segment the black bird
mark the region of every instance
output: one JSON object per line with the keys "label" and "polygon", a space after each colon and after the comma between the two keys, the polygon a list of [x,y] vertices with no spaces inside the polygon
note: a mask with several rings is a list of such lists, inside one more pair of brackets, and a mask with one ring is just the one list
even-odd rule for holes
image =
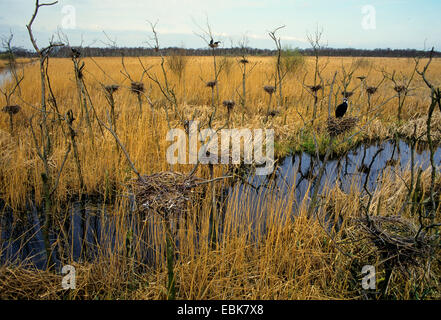
{"label": "black bird", "polygon": [[343,99],[343,103],[338,106],[337,107],[335,113],[335,117],[338,118],[342,118],[345,114],[348,108],[348,100],[349,99],[345,98]]}
{"label": "black bird", "polygon": [[75,58],[79,58],[81,56],[81,52],[78,50],[74,48],[71,48],[72,54],[73,57]]}
{"label": "black bird", "polygon": [[213,39],[212,38],[209,44],[210,47],[213,48],[217,48],[219,46],[220,42],[221,41],[216,41],[215,43]]}

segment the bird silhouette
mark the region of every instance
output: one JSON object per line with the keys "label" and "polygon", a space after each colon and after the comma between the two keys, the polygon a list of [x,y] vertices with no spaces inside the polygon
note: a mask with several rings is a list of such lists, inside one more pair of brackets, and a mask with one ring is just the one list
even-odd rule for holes
{"label": "bird silhouette", "polygon": [[72,54],[73,57],[76,58],[80,57],[81,56],[81,52],[78,50],[74,48],[71,48]]}
{"label": "bird silhouette", "polygon": [[348,99],[344,98],[343,101],[343,103],[337,106],[335,113],[335,117],[338,118],[342,118],[345,114],[348,108]]}
{"label": "bird silhouette", "polygon": [[216,41],[215,43],[213,39],[211,39],[209,45],[211,48],[217,48],[219,46],[220,42],[221,41]]}

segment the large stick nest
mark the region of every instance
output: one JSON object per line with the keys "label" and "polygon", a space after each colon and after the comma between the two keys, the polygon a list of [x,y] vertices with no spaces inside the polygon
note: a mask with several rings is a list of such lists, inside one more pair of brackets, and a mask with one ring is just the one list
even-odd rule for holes
{"label": "large stick nest", "polygon": [[399,267],[401,271],[406,272],[408,267],[417,267],[421,265],[421,261],[425,260],[434,252],[435,246],[433,239],[422,234],[416,240],[417,230],[414,224],[398,216],[384,217],[378,216],[360,219],[359,220],[362,232],[366,234],[369,240],[374,244],[381,256],[394,266]]}
{"label": "large stick nest", "polygon": [[173,172],[161,172],[146,176],[148,175],[141,176],[141,179],[136,179],[134,184],[135,198],[140,212],[146,214],[157,213],[166,216],[176,214],[178,215],[184,213],[186,210],[187,203],[190,199],[190,194],[192,193],[192,189],[198,186],[198,182],[202,181],[202,179],[196,177]]}
{"label": "large stick nest", "polygon": [[332,136],[337,136],[345,133],[350,131],[355,127],[358,122],[358,118],[352,117],[339,118],[329,117],[327,121],[327,129],[328,133]]}

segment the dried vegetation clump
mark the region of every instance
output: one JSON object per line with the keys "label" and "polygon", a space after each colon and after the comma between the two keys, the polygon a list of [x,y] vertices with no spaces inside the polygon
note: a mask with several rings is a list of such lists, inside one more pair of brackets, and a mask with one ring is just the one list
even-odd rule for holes
{"label": "dried vegetation clump", "polygon": [[145,175],[135,180],[134,187],[135,198],[140,212],[147,215],[153,212],[166,216],[177,214],[183,214],[186,210],[187,203],[190,198],[190,194],[193,188],[197,187],[197,183],[202,180],[193,176],[174,172],[161,172],[147,176]]}
{"label": "dried vegetation clump", "polygon": [[13,115],[17,114],[20,110],[21,109],[20,106],[16,105],[12,105],[10,106],[6,106],[1,110],[5,113],[9,113],[7,114]]}
{"label": "dried vegetation clump", "polygon": [[327,121],[327,132],[332,136],[337,136],[345,133],[350,131],[355,127],[358,122],[358,118],[354,117],[338,118],[333,117],[329,117]]}
{"label": "dried vegetation clump", "polygon": [[[427,142],[427,115],[418,118],[409,120],[404,123],[396,128],[396,131],[398,134],[407,138],[412,138],[414,134],[415,126],[416,124],[416,135],[419,139],[420,142]],[[432,141],[435,143],[441,143],[441,115],[438,113],[434,113],[431,120],[431,128],[432,126],[431,135]]]}
{"label": "dried vegetation clump", "polygon": [[387,217],[381,216],[358,219],[360,229],[376,248],[377,252],[383,259],[387,259],[388,263],[393,266],[398,268],[403,273],[408,273],[408,268],[413,267],[424,267],[424,263],[439,245],[434,244],[434,237],[426,236],[422,234],[416,239],[418,232],[418,228],[410,221],[398,216],[391,216]]}

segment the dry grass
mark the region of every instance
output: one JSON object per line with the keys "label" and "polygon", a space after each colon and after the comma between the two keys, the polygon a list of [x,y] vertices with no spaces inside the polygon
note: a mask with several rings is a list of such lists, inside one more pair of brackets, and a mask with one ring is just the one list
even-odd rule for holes
{"label": "dry grass", "polygon": [[[342,193],[338,186],[327,187],[323,195],[324,203],[316,219],[308,219],[306,203],[301,204],[295,220],[285,218],[294,203],[295,188],[291,187],[289,199],[267,201],[266,216],[263,210],[256,217],[247,198],[247,191],[239,196],[237,192],[226,206],[224,232],[218,236],[218,244],[213,250],[208,240],[211,199],[209,193],[198,195],[197,201],[186,204],[188,214],[180,219],[174,231],[179,244],[175,270],[178,299],[351,299],[360,297],[361,264],[383,265],[368,242],[361,247],[355,242],[348,241],[348,229],[356,233],[353,221],[361,217],[361,202],[365,197],[354,188],[349,194]],[[149,111],[139,115],[137,97],[131,91],[133,85],[121,76],[121,58],[95,58],[96,63],[109,75],[104,75],[91,59],[86,59],[84,77],[98,117],[104,121],[108,107],[105,92],[96,80],[106,85],[120,85],[113,93],[117,118],[117,132],[138,170],[144,175],[158,178],[158,183],[165,179],[158,173],[170,171],[165,156],[169,143],[165,140],[168,124],[164,107],[167,103],[154,83],[144,80],[142,89],[154,102],[154,115]],[[126,194],[128,182],[135,178],[109,132],[102,134],[96,121],[93,126],[93,143],[90,138],[85,121],[81,121],[81,110],[75,85],[72,62],[68,59],[52,59],[49,66],[52,85],[62,115],[71,108],[76,118],[75,127],[79,156],[83,171],[84,193],[99,195],[106,199],[109,188],[116,195]],[[302,143],[303,121],[311,121],[314,99],[298,80],[302,78],[302,70],[286,79],[284,84],[285,106],[281,107],[274,93],[274,115],[267,120],[268,95],[262,88],[270,83],[268,75],[273,69],[273,58],[248,57],[249,63],[258,63],[247,81],[247,104],[244,110],[238,103],[230,112],[230,128],[274,128],[278,156],[299,148]],[[41,204],[43,166],[35,151],[28,120],[36,111],[40,96],[35,84],[39,83],[38,65],[27,67],[21,98],[13,97],[11,103],[20,105],[23,109],[14,118],[15,135],[9,135],[9,116],[0,112],[0,193],[7,206],[16,209],[21,208],[32,193],[37,203]],[[151,215],[145,219],[145,225],[155,225],[155,231],[148,237],[160,248],[155,254],[157,268],[140,271],[129,268],[133,262],[123,248],[93,264],[79,264],[77,268],[79,288],[68,294],[70,298],[103,298],[162,299],[166,297],[165,237],[158,215]],[[404,123],[396,124],[397,108],[395,99],[381,107],[379,117],[372,121],[372,110],[368,109],[367,96],[355,80],[348,89],[352,94],[348,115],[359,119],[357,127],[367,126],[355,140],[390,137],[398,127],[405,136],[413,132],[413,120],[423,131],[429,98],[421,81],[417,80],[413,86],[415,94],[406,101],[402,116]],[[212,111],[211,103],[212,95],[206,84],[213,79],[212,62],[208,57],[189,58],[181,80],[186,85],[179,85],[178,75],[168,74],[178,99],[180,112],[188,118],[205,119]],[[60,277],[49,272],[27,272],[23,268],[4,266],[0,272],[0,298],[28,298],[57,299],[65,295],[56,284],[61,282]],[[375,190],[372,213],[380,212],[385,216],[394,215],[402,205],[407,191],[403,181],[386,175],[380,188]],[[370,67],[379,66],[408,73],[414,68],[410,59],[366,59],[353,76],[367,75],[366,84],[371,85],[379,83],[382,75]],[[74,160],[69,156],[54,195],[55,209],[80,190]],[[240,101],[235,91],[243,84],[238,59],[228,58],[234,62],[228,73],[221,72],[218,82],[220,103],[224,100]],[[433,296],[439,298],[439,283],[430,286],[419,278],[409,282],[398,273],[393,276],[394,285],[391,291],[395,298],[404,299],[414,298],[414,291],[423,292],[429,287],[433,289]],[[53,130],[53,153],[50,160],[51,170],[56,171],[62,163],[67,144],[55,117],[51,115]],[[318,91],[318,117],[313,125],[325,128],[328,117],[328,86],[324,96]],[[396,93],[391,85],[385,82],[371,98],[371,105],[375,107]],[[342,228],[332,230],[333,240],[322,226],[324,215],[331,213],[336,220],[340,215],[343,219]],[[329,80],[342,63],[348,66],[353,62],[350,58],[332,58],[323,76]],[[137,59],[126,58],[125,66],[134,79],[139,79],[142,72]],[[227,121],[228,109],[220,106],[213,126],[219,128]],[[144,64],[161,78],[158,58],[141,58]],[[441,60],[434,60],[428,76],[439,80],[441,73]],[[188,165],[175,165],[172,171],[186,173],[192,168]],[[127,205],[117,203],[114,214],[124,216]],[[196,176],[209,178],[208,167],[200,166]],[[342,96],[337,81],[334,89],[336,106]],[[171,115],[171,127],[182,127],[181,121]],[[433,126],[436,141],[441,124],[437,119]],[[225,168],[215,165],[215,176],[223,175]],[[168,183],[167,191],[179,192],[179,187]],[[422,180],[426,189],[430,179],[428,170]],[[410,180],[409,170],[400,173],[405,182]],[[307,58],[304,68],[311,71],[313,61]],[[432,273],[439,275],[439,265],[434,262]],[[309,72],[304,83],[311,84],[313,72]],[[122,241],[129,230],[121,226]],[[377,210],[376,203],[381,203],[382,210]]]}

